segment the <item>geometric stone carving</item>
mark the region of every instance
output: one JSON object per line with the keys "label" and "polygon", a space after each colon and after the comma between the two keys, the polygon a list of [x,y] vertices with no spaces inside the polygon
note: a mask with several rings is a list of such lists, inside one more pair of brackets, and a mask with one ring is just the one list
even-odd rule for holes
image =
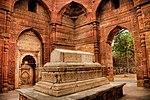
{"label": "geometric stone carving", "polygon": [[58,49],[56,49],[52,51],[51,56],[51,62],[45,64],[42,70],[42,79],[34,86],[34,90],[36,90],[44,93],[47,94],[55,96],[61,96],[69,94],[74,93],[88,89],[89,89],[106,84],[110,83],[109,82],[107,78],[103,77],[103,72],[102,72],[105,67],[103,67],[98,63],[93,63],[93,54],[91,53],[78,51],[68,50]]}
{"label": "geometric stone carving", "polygon": [[21,71],[20,75],[21,73],[20,77],[21,83],[20,82],[21,87],[22,85],[26,85],[27,87],[27,85],[31,86],[32,84],[33,78],[33,74],[31,66],[29,65],[24,64],[24,65],[21,66]]}

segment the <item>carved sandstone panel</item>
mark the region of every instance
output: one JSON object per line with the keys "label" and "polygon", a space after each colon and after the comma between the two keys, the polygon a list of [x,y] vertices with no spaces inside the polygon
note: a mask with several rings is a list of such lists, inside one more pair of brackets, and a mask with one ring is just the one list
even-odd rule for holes
{"label": "carved sandstone panel", "polygon": [[6,13],[4,11],[0,10],[0,34],[4,32],[5,30],[6,18]]}
{"label": "carved sandstone panel", "polygon": [[[148,32],[146,32],[145,35],[146,46],[147,56],[148,69],[150,69],[150,37],[149,33],[150,35],[150,31]],[[150,70],[149,71],[148,73],[150,73]],[[149,75],[149,77],[150,77],[150,76]]]}
{"label": "carved sandstone panel", "polygon": [[147,5],[142,8],[143,12],[144,20],[144,26],[149,27],[150,27],[150,8],[149,10],[150,6],[150,5]]}
{"label": "carved sandstone panel", "polygon": [[3,42],[4,41],[0,40],[0,93],[2,90],[2,86],[3,88],[2,83],[2,79],[3,81],[2,75],[3,77],[2,72],[2,61],[3,55],[2,57],[3,51]]}
{"label": "carved sandstone panel", "polygon": [[85,45],[76,45],[76,48],[74,49],[86,52],[89,52],[94,54],[94,44],[87,44]]}
{"label": "carved sandstone panel", "polygon": [[41,47],[41,45],[40,41],[36,35],[32,32],[30,31],[31,32],[26,32],[20,36],[17,44],[19,50],[35,51],[40,51]]}

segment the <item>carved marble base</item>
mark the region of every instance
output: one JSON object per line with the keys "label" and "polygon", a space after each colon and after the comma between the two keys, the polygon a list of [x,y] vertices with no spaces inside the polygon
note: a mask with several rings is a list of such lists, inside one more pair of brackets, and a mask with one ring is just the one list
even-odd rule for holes
{"label": "carved marble base", "polygon": [[103,67],[98,63],[93,63],[93,54],[88,52],[77,51],[71,50],[56,49],[52,51],[51,56],[51,62],[45,64],[42,70],[42,79],[34,86],[34,90],[39,91],[43,93],[55,96],[61,96],[77,92],[89,89],[106,84],[110,83],[109,82],[107,78],[103,77],[103,71],[105,67]]}
{"label": "carved marble base", "polygon": [[74,93],[85,90],[93,88],[99,86],[106,84],[110,83],[109,82],[107,79],[103,77],[104,78],[98,78],[92,79],[81,81],[72,82],[66,83],[60,83],[62,84],[57,83],[53,84],[53,83],[41,81],[37,83],[34,87],[34,90],[39,91],[43,93],[48,94],[54,96],[61,96],[69,94]]}
{"label": "carved marble base", "polygon": [[74,63],[56,62],[52,62],[54,63],[49,63],[45,64],[45,65],[42,71],[42,80],[37,83],[36,84],[33,89],[44,93],[47,94],[55,96],[61,96],[77,92],[82,91],[88,89],[89,89],[109,83],[108,79],[104,77],[102,77],[102,69],[103,69],[99,63]]}

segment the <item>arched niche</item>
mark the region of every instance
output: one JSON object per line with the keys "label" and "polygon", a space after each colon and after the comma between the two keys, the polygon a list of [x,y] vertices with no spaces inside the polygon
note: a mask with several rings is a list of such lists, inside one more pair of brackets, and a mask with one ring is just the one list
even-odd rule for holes
{"label": "arched niche", "polygon": [[122,30],[126,30],[127,28],[121,26],[117,26],[111,30],[107,38],[107,42],[105,42],[109,44],[110,46],[115,36],[121,32]]}
{"label": "arched niche", "polygon": [[33,56],[29,55],[26,55],[22,60],[22,61],[20,69],[19,78],[20,76],[20,84],[19,82],[20,86],[21,87],[26,86],[30,86],[34,85],[36,81],[35,82],[36,76],[36,62]]}
{"label": "arched niche", "polygon": [[16,50],[16,73],[15,77],[16,81],[15,79],[16,86],[15,86],[16,88],[21,86],[21,80],[20,76],[21,78],[22,69],[24,66],[28,66],[31,70],[30,71],[32,74],[34,78],[35,76],[35,80],[32,81],[34,82],[29,82],[33,84],[39,80],[40,76],[39,67],[42,67],[42,63],[43,55],[42,57],[43,50],[41,37],[40,39],[39,35],[40,37],[39,33],[36,32],[32,30],[26,30],[22,32],[19,36],[17,40],[16,47],[17,45]]}
{"label": "arched niche", "polygon": [[[127,29],[130,33],[130,29],[129,31],[127,27],[126,29],[126,27],[117,25],[118,26],[116,26],[111,30],[110,31],[107,36],[106,41],[106,48],[107,49],[103,50],[100,51],[106,53],[105,57],[106,58],[102,60],[105,60],[105,65],[106,63],[108,70],[107,68],[108,72],[108,76],[110,80],[113,80],[114,78],[114,70],[113,61],[113,57],[112,48],[115,37],[123,31],[127,31]],[[132,30],[130,34],[132,35],[133,40],[134,42],[134,36],[133,38]],[[138,59],[137,58],[136,59],[134,55],[134,60]],[[104,54],[103,57],[101,58],[104,58]],[[134,49],[135,51],[135,48]]]}
{"label": "arched niche", "polygon": [[[92,24],[90,24],[89,20],[89,13],[86,7],[78,2],[72,1],[70,2],[64,6],[62,8],[58,13],[57,15],[59,16],[58,19],[61,22],[60,29],[62,29],[66,31],[62,31],[60,30],[58,34],[57,32],[58,39],[58,43],[67,45],[68,46],[72,48],[70,49],[81,50],[89,52],[89,50],[85,48],[88,46],[88,48],[92,48],[91,47],[93,48],[92,39]],[[90,53],[91,51],[92,53],[94,52],[90,49]],[[58,25],[57,25],[58,27],[60,26]],[[84,50],[82,49],[83,47],[84,49]],[[89,24],[86,23],[88,23],[89,21]]]}
{"label": "arched niche", "polygon": [[[100,30],[100,34],[99,34],[101,38],[100,39],[100,60],[101,64],[106,66],[108,70],[108,77],[111,81],[112,80],[114,79],[113,74],[113,67],[112,54],[112,50],[111,45],[112,41],[114,38],[114,36],[118,34],[123,29],[127,29],[131,32],[133,39],[135,39],[137,38],[139,34],[134,34],[138,31],[135,26],[135,25],[139,24],[136,22],[137,18],[136,17],[135,18],[136,14],[133,10],[131,10],[134,6],[133,0],[101,0],[98,7],[96,11],[96,19],[99,23],[98,29]],[[134,47],[135,51],[138,46],[137,44],[140,42],[139,39],[137,39],[135,45],[135,49]],[[134,59],[137,60],[137,57]],[[135,21],[133,21],[134,19]]]}
{"label": "arched niche", "polygon": [[51,13],[49,9],[45,3],[41,0],[18,0],[14,3],[13,10],[16,14],[18,14],[22,13],[22,15],[27,15],[34,14],[32,15],[36,17],[33,17],[36,19],[38,17],[41,19],[46,20],[44,21],[50,22],[51,18]]}
{"label": "arched niche", "polygon": [[117,10],[120,10],[119,13],[122,12],[123,12],[125,11],[121,9],[124,9],[125,4],[128,4],[129,9],[132,9],[134,6],[134,2],[133,1],[135,0],[101,0],[97,8],[96,13],[96,19],[99,20],[100,20],[103,14],[103,13],[107,12],[106,13],[111,11],[115,11],[113,12],[114,16],[116,11],[117,13]]}
{"label": "arched niche", "polygon": [[73,27],[79,19],[80,20],[82,18],[86,18],[87,14],[87,12],[86,8],[82,5],[76,2],[73,1],[63,7],[58,13],[59,16],[61,16],[61,19],[62,23],[65,23],[65,20],[68,19],[70,20],[70,24],[71,22]]}

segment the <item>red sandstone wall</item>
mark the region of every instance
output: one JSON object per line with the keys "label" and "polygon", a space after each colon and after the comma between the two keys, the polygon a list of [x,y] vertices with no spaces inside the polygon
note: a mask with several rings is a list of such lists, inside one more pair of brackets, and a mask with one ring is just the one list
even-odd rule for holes
{"label": "red sandstone wall", "polygon": [[120,1],[120,7],[118,9],[114,9],[111,2],[109,2],[101,9],[103,10],[100,14],[100,15],[99,19],[100,23],[99,29],[101,34],[100,35],[101,39],[100,40],[100,47],[101,63],[108,66],[109,70],[113,70],[112,67],[113,67],[112,52],[112,47],[108,44],[106,43],[109,35],[112,30],[117,26],[120,26],[128,29],[131,33],[134,39],[135,42],[136,40],[135,47],[135,56],[137,61],[139,59],[138,52],[136,48],[140,48],[140,40],[138,39],[140,35],[138,34],[138,30],[136,30],[136,27],[132,27],[138,23],[132,22],[136,19],[135,15],[137,14],[133,11],[135,10],[130,10],[133,9],[133,2],[130,0],[122,0],[124,1]]}
{"label": "red sandstone wall", "polygon": [[4,40],[0,39],[0,92],[2,92],[3,84],[3,76],[2,78],[3,74],[2,72],[3,62],[3,41]]}
{"label": "red sandstone wall", "polygon": [[[112,8],[111,2],[108,2],[103,8],[103,12],[100,12],[100,16],[96,17],[96,11],[101,2],[100,0],[75,0],[73,1],[81,4],[86,8],[87,12],[86,16],[82,15],[74,23],[69,19],[60,14],[64,7],[72,1],[68,0],[40,0],[37,7],[37,13],[34,13],[27,11],[27,2],[24,0],[22,0],[23,4],[16,6],[15,5],[16,9],[14,9],[14,4],[16,0],[0,0],[0,37],[3,37],[0,41],[0,66],[0,72],[2,66],[4,71],[0,73],[0,79],[3,73],[4,78],[10,86],[10,88],[14,88],[15,74],[14,76],[15,71],[16,55],[15,50],[16,52],[16,43],[19,36],[24,30],[29,29],[36,31],[42,43],[43,47],[43,64],[50,61],[50,51],[56,48],[73,49],[91,52],[96,52],[95,49],[98,45],[94,42],[95,36],[94,32],[99,34],[100,40],[100,54],[99,54],[102,65],[107,65],[110,77],[113,78],[113,72],[112,74],[113,69],[112,62],[112,51],[111,46],[106,43],[109,35],[112,29],[113,29],[118,25],[127,28],[131,32],[134,39],[135,55],[137,70],[137,79],[143,81],[143,77],[145,73],[149,73],[149,49],[148,51],[149,43],[149,36],[146,41],[145,40],[145,34],[149,34],[149,26],[150,28],[149,21],[149,5],[148,0],[134,0],[134,6],[132,0],[120,0],[120,8],[116,9]],[[97,18],[99,22],[98,32],[95,32],[93,27],[94,27],[93,23]],[[147,49],[146,49],[145,42],[147,43]],[[141,5],[139,4],[146,2],[146,3]],[[3,51],[7,51],[4,55]],[[6,83],[4,87],[8,87]],[[137,5],[140,5],[138,9]],[[141,44],[141,40],[144,41]],[[146,63],[148,67],[147,71]],[[8,70],[4,69],[8,67]],[[76,27],[74,30],[74,25]],[[145,51],[148,53],[146,55]],[[148,65],[147,63],[148,60]],[[150,74],[149,75],[150,78]]]}
{"label": "red sandstone wall", "polygon": [[144,17],[143,15],[143,17],[144,21],[143,19],[143,24],[145,28],[144,30],[145,30],[144,34],[145,32],[145,41],[146,43],[145,42],[146,46],[146,52],[147,56],[146,54],[147,60],[147,68],[145,68],[145,70],[148,74],[149,82],[150,80],[150,29],[149,31],[150,23],[150,11],[149,7],[150,9],[150,4],[148,5],[146,5],[142,7]]}
{"label": "red sandstone wall", "polygon": [[[38,4],[37,7],[37,13],[32,12],[28,11],[27,12],[27,7],[26,3],[22,3],[24,4],[18,8],[16,6],[16,9],[14,11],[13,18],[14,16],[13,21],[13,28],[14,34],[13,34],[15,39],[14,40],[16,41],[21,32],[27,29],[33,28],[34,29],[38,32],[39,36],[40,38],[41,36],[41,41],[43,44],[44,52],[43,57],[44,55],[44,63],[48,62],[49,60],[49,56],[46,55],[49,55],[49,52],[46,51],[49,51],[49,34],[50,36],[49,24],[50,18],[48,12],[44,10],[43,6],[40,5],[42,4]],[[16,28],[17,26],[17,30]]]}
{"label": "red sandstone wall", "polygon": [[[0,9],[0,92],[2,92],[3,89],[3,72],[2,71],[3,71],[3,52],[4,50],[3,49],[4,48],[4,41],[3,41],[3,36],[5,31],[5,24],[6,24],[6,12]],[[2,7],[0,6],[0,7]],[[1,2],[0,2],[1,3]],[[0,5],[1,5],[1,4]]]}

